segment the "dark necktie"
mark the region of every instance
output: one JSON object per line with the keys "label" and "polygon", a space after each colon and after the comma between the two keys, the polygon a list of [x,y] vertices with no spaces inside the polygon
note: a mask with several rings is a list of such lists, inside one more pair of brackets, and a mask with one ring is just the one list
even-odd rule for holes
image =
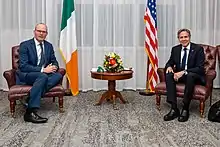
{"label": "dark necktie", "polygon": [[184,48],[184,54],[182,60],[182,67],[181,65],[183,71],[184,70],[185,70],[186,61],[187,55],[187,48]]}
{"label": "dark necktie", "polygon": [[40,45],[41,51],[41,59],[39,65],[39,66],[43,66],[45,63],[45,58],[44,54],[43,45],[42,43],[38,44]]}

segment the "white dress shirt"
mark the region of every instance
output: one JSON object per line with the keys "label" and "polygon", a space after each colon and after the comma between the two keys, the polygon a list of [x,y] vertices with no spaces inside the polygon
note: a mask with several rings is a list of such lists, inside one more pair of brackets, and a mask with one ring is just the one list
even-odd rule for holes
{"label": "white dress shirt", "polygon": [[[37,53],[38,61],[37,60],[37,64],[38,66],[41,60],[41,54],[42,50],[40,46],[40,43],[34,38],[35,45]],[[42,45],[44,51],[44,42],[42,42]],[[42,72],[43,72],[44,66],[42,66],[41,71]]]}
{"label": "white dress shirt", "polygon": [[[41,60],[41,54],[42,50],[40,46],[40,43],[34,38],[36,48],[38,60],[37,64],[38,66]],[[44,51],[44,44],[42,41],[42,45]]]}

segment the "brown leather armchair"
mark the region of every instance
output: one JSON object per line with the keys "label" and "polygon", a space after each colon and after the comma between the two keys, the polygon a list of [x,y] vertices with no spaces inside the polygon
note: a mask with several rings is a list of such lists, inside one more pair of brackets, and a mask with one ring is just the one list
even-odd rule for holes
{"label": "brown leather armchair", "polygon": [[[205,66],[206,81],[206,85],[204,86],[200,85],[196,85],[194,91],[193,95],[193,99],[199,100],[200,102],[200,113],[201,117],[204,117],[204,114],[205,102],[210,96],[210,106],[211,104],[212,97],[213,81],[216,76],[215,65],[216,67],[216,57],[217,51],[216,47],[201,44],[201,45],[204,49],[205,57],[205,63],[204,68]],[[165,76],[165,72],[164,68],[158,68],[157,72],[159,76],[160,81],[161,82],[157,84],[155,88],[156,100],[156,104],[158,109],[160,110],[160,107],[161,95],[166,95],[167,90],[166,92]],[[176,85],[176,96],[178,97],[182,97],[183,99],[185,85],[181,83],[180,83]]]}
{"label": "brown leather armchair", "polygon": [[[8,95],[8,99],[10,102],[10,110],[12,117],[14,117],[16,100],[22,99],[23,97],[28,95],[30,90],[32,86],[26,85],[16,85],[16,70],[18,69],[19,55],[19,46],[15,46],[13,47],[12,48],[12,69],[5,71],[3,74],[7,82],[9,90]],[[45,93],[44,97],[53,97],[53,101],[55,101],[55,97],[58,97],[59,99],[59,108],[60,112],[63,112],[63,97],[65,93],[64,89],[62,86],[62,80],[64,79],[61,79],[60,83],[51,89],[46,93]],[[59,72],[64,76],[66,72],[65,69],[61,68],[57,71]]]}

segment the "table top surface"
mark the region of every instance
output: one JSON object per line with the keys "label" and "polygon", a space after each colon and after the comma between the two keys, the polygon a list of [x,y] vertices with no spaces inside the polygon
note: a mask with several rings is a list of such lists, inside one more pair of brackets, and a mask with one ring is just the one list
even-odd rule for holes
{"label": "table top surface", "polygon": [[104,80],[121,80],[128,79],[132,78],[133,74],[133,71],[131,70],[124,70],[124,71],[112,73],[113,72],[95,72],[91,71],[91,77],[95,79]]}
{"label": "table top surface", "polygon": [[120,75],[127,74],[131,74],[134,72],[131,70],[124,70],[120,72],[105,72],[107,71],[103,72],[97,72],[91,71],[92,74],[105,75],[110,75],[108,76],[115,75]]}

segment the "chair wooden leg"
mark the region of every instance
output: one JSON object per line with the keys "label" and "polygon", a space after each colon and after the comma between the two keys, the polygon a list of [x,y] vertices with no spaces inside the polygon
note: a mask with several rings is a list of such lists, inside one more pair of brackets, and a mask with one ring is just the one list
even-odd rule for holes
{"label": "chair wooden leg", "polygon": [[161,110],[160,106],[161,96],[157,94],[156,95],[156,105],[158,110],[160,111]]}
{"label": "chair wooden leg", "polygon": [[15,103],[17,103],[13,100],[10,100],[10,109],[11,115],[14,119],[15,115]]}
{"label": "chair wooden leg", "polygon": [[204,111],[205,105],[204,101],[200,101],[200,114],[201,118],[202,118],[206,117],[204,115]]}
{"label": "chair wooden leg", "polygon": [[53,102],[55,102],[55,97],[53,97]]}
{"label": "chair wooden leg", "polygon": [[59,97],[59,109],[60,113],[63,113],[64,112],[63,105],[63,96],[61,97]]}

